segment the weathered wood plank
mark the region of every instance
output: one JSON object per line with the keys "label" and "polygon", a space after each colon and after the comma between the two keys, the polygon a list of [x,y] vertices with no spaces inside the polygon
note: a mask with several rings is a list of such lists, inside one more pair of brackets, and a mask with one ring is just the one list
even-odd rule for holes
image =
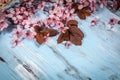
{"label": "weathered wood plank", "polygon": [[[39,46],[33,41],[23,40],[24,45],[22,47],[18,47],[12,48],[10,43],[11,39],[11,34],[1,34],[0,37],[0,56],[6,60],[7,64],[0,62],[0,79],[3,80],[88,80],[116,80],[120,80],[120,46],[119,48],[120,42],[120,27],[119,25],[115,25],[115,27],[111,30],[110,30],[106,27],[110,25],[106,24],[108,23],[109,18],[115,18],[120,19],[119,17],[115,15],[105,8],[100,13],[102,14],[97,13],[95,14],[100,16],[100,21],[98,25],[94,27],[90,27],[90,21],[91,21],[93,17],[88,17],[88,19],[84,21],[83,20],[79,20],[79,28],[84,32],[85,36],[82,46],[76,46],[72,45],[68,50],[63,44],[57,44],[56,40],[57,36],[49,40],[48,43]],[[40,14],[40,17],[46,16],[41,14]]]}

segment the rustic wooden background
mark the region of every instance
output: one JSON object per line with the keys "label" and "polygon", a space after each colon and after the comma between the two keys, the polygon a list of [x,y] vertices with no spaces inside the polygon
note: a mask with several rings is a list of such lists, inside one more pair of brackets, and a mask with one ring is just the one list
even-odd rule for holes
{"label": "rustic wooden background", "polygon": [[[23,41],[24,45],[20,47],[11,48],[11,43],[12,37],[11,33],[4,32],[0,34],[0,57],[2,57],[6,62],[7,63],[0,62],[0,80],[120,80],[120,25],[114,25],[112,29],[110,29],[110,25],[108,23],[110,18],[115,18],[120,20],[120,17],[114,14],[107,9],[105,8],[101,9],[94,14],[100,17],[99,24],[98,22],[97,26],[92,27],[90,23],[90,21],[95,17],[93,16],[89,17],[85,20],[79,20],[76,16],[76,20],[77,18],[79,22],[79,28],[84,32],[85,36],[82,46],[75,46],[73,45],[68,48],[70,49],[68,49],[63,45],[65,44],[57,44],[56,39],[58,38],[56,37],[52,38],[45,44],[39,46],[36,42],[32,41],[26,40]],[[36,15],[42,18],[45,18],[45,15],[41,13],[37,13]],[[119,12],[116,14],[120,15]]]}

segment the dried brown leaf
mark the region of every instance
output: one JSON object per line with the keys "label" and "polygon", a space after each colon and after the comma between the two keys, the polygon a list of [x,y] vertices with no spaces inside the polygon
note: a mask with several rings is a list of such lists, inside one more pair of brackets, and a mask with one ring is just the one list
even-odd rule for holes
{"label": "dried brown leaf", "polygon": [[77,36],[83,38],[84,37],[84,33],[77,27],[75,26],[71,26],[69,30],[71,34],[77,37]]}
{"label": "dried brown leaf", "polygon": [[91,14],[88,10],[82,9],[83,10],[79,10],[77,14],[80,19],[86,19],[86,17],[91,15]]}
{"label": "dried brown leaf", "polygon": [[73,10],[74,8],[76,13],[78,11],[78,7],[77,3],[73,3],[72,6]]}
{"label": "dried brown leaf", "polygon": [[69,41],[69,38],[70,34],[68,30],[64,33],[61,33],[59,37],[58,38],[57,43],[60,43],[64,41]]}
{"label": "dried brown leaf", "polygon": [[77,45],[81,45],[82,44],[81,37],[78,37],[77,35],[77,37],[73,35],[70,35],[70,40],[73,44]]}
{"label": "dried brown leaf", "polygon": [[37,33],[45,29],[45,27],[36,25],[35,27],[34,25],[35,32],[37,32]]}
{"label": "dried brown leaf", "polygon": [[58,31],[54,29],[46,29],[48,30],[45,30],[49,32],[49,36],[52,37],[57,35],[58,33]]}
{"label": "dried brown leaf", "polygon": [[42,33],[40,32],[38,33],[37,33],[35,37],[37,42],[40,44],[42,44],[44,41],[44,37]]}
{"label": "dried brown leaf", "polygon": [[66,20],[62,20],[60,21],[64,24],[66,24]]}
{"label": "dried brown leaf", "polygon": [[77,26],[78,24],[79,23],[75,20],[69,20],[67,23],[68,28],[69,27],[72,26]]}
{"label": "dried brown leaf", "polygon": [[49,31],[45,30],[40,33],[44,36],[47,36],[49,33]]}

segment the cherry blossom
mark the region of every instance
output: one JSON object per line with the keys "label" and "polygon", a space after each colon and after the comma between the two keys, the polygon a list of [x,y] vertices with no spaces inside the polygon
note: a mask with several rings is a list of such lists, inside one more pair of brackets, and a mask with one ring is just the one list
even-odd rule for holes
{"label": "cherry blossom", "polygon": [[92,20],[91,23],[92,27],[93,26],[97,25],[97,21],[96,20]]}
{"label": "cherry blossom", "polygon": [[97,6],[96,3],[97,5],[96,0],[89,0],[90,2],[90,7],[91,11],[96,11],[97,10]]}
{"label": "cherry blossom", "polygon": [[23,24],[24,24],[24,28],[30,28],[34,27],[37,23],[35,19],[34,20],[32,19],[28,19],[30,20],[26,20]]}
{"label": "cherry blossom", "polygon": [[102,6],[107,6],[108,0],[99,0],[100,6],[102,8],[104,7]]}
{"label": "cherry blossom", "polygon": [[66,2],[71,3],[73,1],[71,0],[66,0]]}
{"label": "cherry blossom", "polygon": [[8,25],[6,18],[5,20],[5,15],[0,8],[0,31],[2,31],[9,26]]}
{"label": "cherry blossom", "polygon": [[20,25],[18,25],[16,29],[15,27],[13,30],[13,36],[20,37],[21,37],[22,33],[22,29]]}
{"label": "cherry blossom", "polygon": [[[65,33],[67,29],[69,29],[68,25],[67,27],[67,22],[70,20],[75,20],[75,16],[76,17],[79,10],[86,9],[92,13],[92,12],[96,11],[99,7],[103,8],[103,6],[107,6],[112,5],[110,6],[114,9],[119,9],[119,7],[118,0],[18,0],[21,2],[19,2],[13,6],[7,9],[0,9],[0,31],[2,31],[9,26],[7,22],[11,22],[9,23],[12,24],[16,25],[16,28],[13,29],[13,38],[12,43],[14,47],[18,45],[21,45],[21,41],[24,39],[28,39],[32,40],[36,34],[35,30],[34,32],[34,27],[37,25],[41,27],[42,26],[46,28],[44,29],[50,28],[54,28],[58,30],[58,32],[63,33]],[[40,11],[45,14],[46,14],[46,19],[42,20],[38,17],[36,16],[36,12],[37,12]],[[93,17],[95,18],[91,21],[91,25],[94,26],[98,24],[99,19],[97,17]],[[115,25],[117,21],[115,18],[111,18],[108,23],[109,23],[109,26]],[[46,35],[48,36],[44,36],[44,42],[47,42],[49,37],[49,34]],[[69,41],[65,43],[65,46],[69,47],[71,43]],[[7,0],[0,0],[3,2],[1,3],[6,3]],[[75,4],[76,8],[73,8],[73,4]],[[112,3],[112,4],[109,3],[113,2]]]}
{"label": "cherry blossom", "polygon": [[113,18],[112,17],[109,21],[109,24],[113,25],[117,23],[117,19]]}
{"label": "cherry blossom", "polygon": [[89,5],[89,4],[88,0],[79,0],[79,4],[78,8],[81,9]]}
{"label": "cherry blossom", "polygon": [[5,21],[7,20],[0,20],[0,31],[4,31],[2,30],[8,27],[8,26],[7,22]]}
{"label": "cherry blossom", "polygon": [[43,11],[46,3],[42,1],[38,6],[38,10],[39,8],[42,12]]}
{"label": "cherry blossom", "polygon": [[49,33],[45,36],[44,37],[44,42],[47,43],[49,39]]}
{"label": "cherry blossom", "polygon": [[93,26],[97,25],[99,18],[100,17],[96,16],[95,17],[91,22],[92,27]]}
{"label": "cherry blossom", "polygon": [[66,41],[65,44],[65,45],[68,49],[71,44],[71,42],[70,41]]}
{"label": "cherry blossom", "polygon": [[66,30],[69,29],[69,28],[65,26],[62,22],[58,21],[56,23],[56,27],[57,27],[59,32],[65,33]]}
{"label": "cherry blossom", "polygon": [[14,48],[16,46],[22,46],[21,40],[22,39],[15,36],[14,37],[12,41],[12,47]]}
{"label": "cherry blossom", "polygon": [[34,8],[31,8],[30,10],[25,7],[21,7],[17,8],[13,9],[15,10],[11,10],[7,16],[7,17],[12,19],[15,24],[17,24],[24,25],[24,21],[28,20],[30,18],[34,12]]}
{"label": "cherry blossom", "polygon": [[64,33],[65,33],[66,30],[70,28],[62,26],[58,28],[58,31]]}
{"label": "cherry blossom", "polygon": [[35,35],[36,35],[35,31],[31,30],[26,30],[26,29],[22,31],[23,37],[23,38],[27,38],[31,40],[34,39]]}

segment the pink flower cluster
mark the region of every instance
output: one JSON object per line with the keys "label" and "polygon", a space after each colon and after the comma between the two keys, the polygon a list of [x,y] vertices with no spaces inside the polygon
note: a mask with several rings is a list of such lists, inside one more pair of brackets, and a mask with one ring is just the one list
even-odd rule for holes
{"label": "pink flower cluster", "polygon": [[[76,11],[72,8],[72,4],[75,3],[78,7],[78,9],[82,9],[86,7],[92,12],[97,10],[97,8],[101,7],[102,9],[105,5],[106,6],[110,3],[107,3],[111,1],[114,2],[110,5],[114,8],[115,6],[115,8],[119,6],[117,2],[120,0],[20,0],[20,2],[15,6],[7,10],[6,9],[7,13],[6,15],[5,13],[0,11],[0,15],[3,15],[1,16],[0,17],[0,31],[4,31],[2,30],[8,27],[7,19],[13,23],[17,25],[17,27],[13,29],[13,42],[12,40],[13,47],[17,45],[21,45],[21,41],[26,38],[32,40],[30,39],[34,39],[34,37],[36,34],[34,30],[34,27],[35,25],[44,26],[48,28],[52,28],[55,27],[55,29],[57,28],[59,32],[64,33],[65,31],[65,30],[69,29],[67,25],[67,21],[72,20],[74,20],[76,15]],[[46,4],[48,7],[48,3],[52,4],[51,5],[47,10],[48,14],[47,18],[44,20],[42,20],[38,18],[32,18],[32,16],[36,13],[34,12],[39,10],[44,12],[45,11],[46,13]],[[92,27],[93,26],[97,25],[98,22],[98,18],[94,18],[91,22]],[[117,23],[116,19],[112,18],[111,18],[109,22],[109,24],[113,25]],[[65,45],[68,46],[70,45],[70,42],[66,42]],[[4,2],[7,0],[2,0],[0,1]],[[4,13],[4,15],[2,14]],[[78,2],[75,2],[76,1]]]}
{"label": "pink flower cluster", "polygon": [[7,21],[3,19],[4,20],[0,20],[0,31],[4,31],[2,30],[8,27]]}
{"label": "pink flower cluster", "polygon": [[88,6],[89,4],[90,3],[86,0],[79,0],[79,2],[78,0],[79,4],[78,8],[81,9]]}
{"label": "pink flower cluster", "polygon": [[0,14],[0,31],[4,31],[2,30],[8,27],[7,20],[5,18],[5,13],[4,15],[1,9]]}
{"label": "pink flower cluster", "polygon": [[36,34],[34,30],[32,29],[27,30],[29,29],[23,29],[23,27],[19,25],[18,24],[17,28],[14,28],[13,31],[13,40],[12,43],[14,48],[16,45],[22,46],[21,45],[21,41],[26,38],[31,40],[34,39],[34,38]]}
{"label": "pink flower cluster", "polygon": [[[70,4],[69,5],[67,4],[63,6],[63,2],[61,1],[59,1],[53,4],[53,6],[54,8],[50,10],[49,11],[49,15],[45,21],[45,24],[47,27],[51,27],[56,26],[57,27],[59,32],[63,32],[63,34],[65,30],[68,29],[67,24],[66,26],[66,22],[72,19],[74,19],[75,15],[74,13],[74,9],[71,9],[70,3],[72,3],[71,0],[66,1]],[[61,22],[64,21],[65,21],[65,23]]]}
{"label": "pink flower cluster", "polygon": [[6,16],[9,18],[11,18],[14,23],[15,24],[24,25],[26,21],[27,20],[34,14],[35,10],[34,8],[28,9],[25,7],[19,7],[17,8],[13,9],[15,10],[9,10],[9,14]]}

